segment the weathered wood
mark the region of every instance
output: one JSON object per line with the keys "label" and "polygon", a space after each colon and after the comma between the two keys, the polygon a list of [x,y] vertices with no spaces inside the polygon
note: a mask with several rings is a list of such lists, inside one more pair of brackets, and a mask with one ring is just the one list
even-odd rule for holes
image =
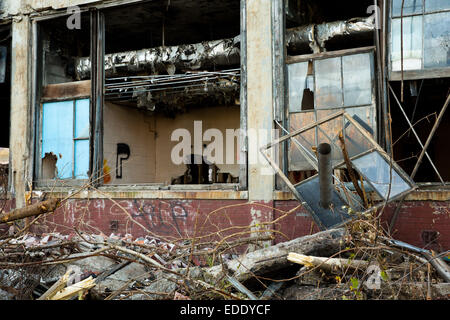
{"label": "weathered wood", "polygon": [[[336,253],[344,246],[345,230],[341,228],[339,229],[332,229],[307,236],[302,237],[286,242],[277,244],[273,246],[251,252],[232,260],[224,262],[224,266],[228,269],[228,273],[241,282],[252,278],[254,274],[260,275],[265,273],[279,270],[292,264],[287,259],[289,252],[296,252],[309,255],[324,256],[330,256]],[[218,280],[223,276],[222,269],[222,265],[218,265],[205,270],[205,276],[212,279]]]}
{"label": "weathered wood", "polygon": [[77,98],[88,97],[91,95],[91,80],[86,80],[84,81],[80,81],[72,82],[57,84],[52,84],[48,85],[43,88],[42,99],[44,101],[57,100],[61,100]]}
{"label": "weathered wood", "polygon": [[324,270],[333,271],[338,270],[343,268],[360,269],[367,269],[368,265],[368,261],[360,260],[355,260],[336,258],[325,258],[321,257],[309,256],[291,252],[288,256],[288,260],[295,263],[299,264],[304,265],[311,268],[318,267]]}
{"label": "weathered wood", "polygon": [[41,296],[36,300],[50,300],[55,294],[63,289],[66,285],[70,275],[72,272],[71,268],[70,270],[69,268],[66,273],[55,283]]}
{"label": "weathered wood", "polygon": [[15,209],[7,213],[0,214],[0,223],[5,223],[26,218],[28,217],[35,216],[50,212],[55,211],[58,206],[60,202],[59,199],[52,199],[37,203],[31,205],[23,208]]}
{"label": "weathered wood", "polygon": [[64,289],[57,293],[49,299],[52,300],[68,300],[78,295],[80,299],[85,292],[92,288],[96,285],[95,281],[96,280],[91,277],[88,278]]}

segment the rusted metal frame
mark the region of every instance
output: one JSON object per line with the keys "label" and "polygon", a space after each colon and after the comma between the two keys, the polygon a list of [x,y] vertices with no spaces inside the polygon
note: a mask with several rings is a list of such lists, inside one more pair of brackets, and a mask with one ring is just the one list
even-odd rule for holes
{"label": "rusted metal frame", "polygon": [[[290,137],[295,145],[305,158],[308,163],[317,171],[319,170],[318,163],[318,159],[308,150],[294,137]],[[348,191],[344,184],[337,176],[333,174],[332,176],[336,181],[344,190]],[[315,126],[326,136],[326,138],[330,140],[336,148],[339,148],[333,141],[326,132],[321,129],[319,125]],[[359,202],[355,197],[350,198],[347,196],[352,194],[347,191],[346,196],[348,202],[354,201]],[[289,135],[289,132],[282,126],[277,122],[276,122],[281,129]],[[299,183],[295,185],[295,187],[309,180],[307,179]],[[274,146],[268,146],[265,150],[272,148]],[[261,151],[263,154],[265,152]]]}
{"label": "rusted metal frame", "polygon": [[302,133],[311,129],[319,125],[339,117],[343,115],[346,111],[340,111],[336,113],[326,117],[312,124],[306,126],[300,129],[286,135],[270,143],[262,148],[267,149],[273,146]]}
{"label": "rusted metal frame", "polygon": [[407,122],[415,136],[421,147],[424,151],[427,158],[444,186],[446,184],[445,183],[436,167],[435,166],[428,153],[426,150],[424,150],[424,146],[417,133],[410,121],[404,110],[393,89],[390,84],[388,84],[389,88],[393,95],[397,103]]}
{"label": "rusted metal frame", "polygon": [[[386,151],[381,148],[367,131],[356,121],[347,114],[344,114],[344,117],[354,125],[360,132],[373,146],[380,154],[382,156],[383,156],[386,161],[390,162],[390,157],[386,152]],[[416,186],[415,182],[411,179],[411,177],[407,175],[395,161],[392,161],[392,166],[403,179],[408,182],[412,186]],[[350,159],[353,160],[362,155],[358,155],[353,157]]]}
{"label": "rusted metal frame", "polygon": [[[142,3],[154,1],[155,0],[104,0],[102,3],[98,2],[83,4],[79,4],[78,6],[81,13],[89,12],[92,8],[103,9],[114,7],[117,7],[123,5]],[[30,13],[30,18],[36,21],[41,21],[56,18],[67,16],[73,13],[67,13],[67,8],[62,8],[60,9],[51,9],[43,11],[39,11]]]}
{"label": "rusted metal frame", "polygon": [[40,97],[41,97],[42,71],[43,71],[42,50],[39,40],[39,24],[35,21],[31,21],[32,27],[31,33],[32,37],[31,50],[32,61],[31,66],[31,111],[30,115],[32,126],[31,126],[33,134],[29,148],[30,148],[30,164],[28,174],[29,181],[34,181],[39,179],[41,170],[41,162],[42,160],[40,155],[41,143],[40,135],[42,124]]}
{"label": "rusted metal frame", "polygon": [[92,115],[90,143],[92,142],[91,150],[92,154],[90,159],[92,164],[91,168],[92,184],[97,187],[103,183],[103,119],[104,87],[105,77],[104,77],[105,33],[105,24],[103,12],[94,9],[91,13],[91,61],[96,61],[92,65],[91,76],[92,86],[91,109]]}
{"label": "rusted metal frame", "polygon": [[240,31],[241,41],[240,45],[241,63],[240,103],[240,153],[239,157],[240,161],[239,180],[240,190],[247,190],[248,186],[248,134],[247,136],[248,128],[247,95],[247,24],[247,9],[246,0],[240,0]]}
{"label": "rusted metal frame", "polygon": [[[433,138],[436,131],[440,124],[448,106],[450,102],[450,96],[449,94],[444,105],[431,131],[423,149],[417,161],[411,176],[413,180],[415,176],[422,161],[426,151],[428,148]],[[402,198],[396,207],[396,208],[390,222],[389,228],[392,230],[396,224],[399,213],[405,199],[406,198]],[[445,182],[443,185],[445,186]]]}
{"label": "rusted metal frame", "polygon": [[[423,69],[424,49],[424,34],[422,34],[422,69],[418,70],[414,70],[392,71],[391,49],[388,37],[385,37],[385,46],[390,49],[386,51],[385,63],[388,69],[386,73],[387,79],[391,81],[414,80],[437,78],[444,78],[450,76],[450,67]],[[385,11],[389,11],[390,15],[386,14],[386,25],[388,25],[387,32],[392,35],[392,19],[401,18],[401,16],[392,16],[393,1],[385,0],[386,6]],[[425,12],[425,7],[424,0],[422,0],[424,10],[420,13],[403,14],[403,18],[415,17],[420,16],[424,17],[427,15],[446,12],[450,12],[448,9]],[[424,30],[424,19],[422,19],[422,30]],[[387,93],[387,88],[385,90]]]}
{"label": "rusted metal frame", "polygon": [[[383,91],[381,87],[383,83],[382,51],[380,37],[380,30],[376,28],[374,30],[375,41],[374,64],[374,70],[376,74],[374,77],[374,93],[376,100],[375,104],[376,110],[376,121],[377,135],[376,133],[377,140],[382,147],[386,145],[385,140],[385,136],[383,133],[383,125],[381,119],[383,119],[383,113],[385,101],[382,97],[383,97]],[[377,15],[381,12],[376,11],[376,21],[381,25],[382,17]],[[378,0],[374,0],[374,5],[376,8],[380,8],[379,2]]]}
{"label": "rusted metal frame", "polygon": [[[272,12],[272,49],[273,79],[272,84],[273,100],[274,104],[273,109],[273,118],[276,123],[281,122],[285,127],[287,123],[287,119],[285,111],[286,101],[286,86],[287,82],[285,62],[286,53],[285,36],[286,25],[285,24],[285,17],[284,0],[271,0]],[[281,165],[283,172],[288,173],[288,157],[286,144],[281,144],[280,147],[281,161]],[[284,184],[281,183],[278,176],[275,177],[275,186],[276,190],[282,189]]]}
{"label": "rusted metal frame", "polygon": [[384,147],[388,153],[391,153],[392,148],[391,143],[391,138],[392,133],[388,129],[390,128],[389,121],[388,97],[387,92],[388,91],[387,86],[389,74],[389,57],[388,53],[389,43],[388,31],[389,25],[389,0],[380,0],[383,1],[383,23],[382,28],[383,46],[380,42],[381,50],[381,63],[380,63],[382,79],[380,83],[382,86],[380,93],[383,98],[382,111],[382,116],[383,122],[381,127],[383,134],[383,142],[382,147]]}
{"label": "rusted metal frame", "polygon": [[290,64],[302,62],[306,62],[311,60],[315,60],[332,58],[350,55],[369,52],[377,50],[375,46],[370,46],[366,47],[348,49],[318,53],[314,54],[310,54],[295,56],[288,56],[286,59],[286,64]]}

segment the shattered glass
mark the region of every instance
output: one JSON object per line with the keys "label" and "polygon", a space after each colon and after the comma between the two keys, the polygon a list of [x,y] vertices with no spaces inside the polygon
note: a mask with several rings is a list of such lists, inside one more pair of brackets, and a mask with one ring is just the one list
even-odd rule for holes
{"label": "shattered glass", "polygon": [[374,151],[359,158],[352,161],[357,170],[364,176],[365,180],[371,184],[383,199],[393,198],[411,189],[411,185],[402,178],[397,172],[395,168],[390,169],[390,163],[388,163],[384,157],[382,157],[378,151]]}

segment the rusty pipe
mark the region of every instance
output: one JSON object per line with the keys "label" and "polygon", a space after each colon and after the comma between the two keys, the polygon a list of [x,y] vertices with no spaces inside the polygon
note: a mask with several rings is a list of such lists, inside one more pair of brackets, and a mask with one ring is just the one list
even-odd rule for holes
{"label": "rusty pipe", "polygon": [[326,143],[321,143],[318,148],[318,159],[319,179],[320,201],[320,205],[324,208],[329,208],[331,204],[332,200],[332,193],[333,179],[332,175],[331,148],[330,144]]}

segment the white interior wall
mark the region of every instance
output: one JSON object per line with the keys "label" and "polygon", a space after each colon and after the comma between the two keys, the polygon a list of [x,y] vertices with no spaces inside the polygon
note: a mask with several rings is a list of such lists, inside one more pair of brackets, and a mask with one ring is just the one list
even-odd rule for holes
{"label": "white interior wall", "polygon": [[[226,129],[238,129],[240,124],[240,106],[223,106],[193,109],[187,113],[177,115],[174,119],[160,115],[150,116],[136,109],[107,102],[104,109],[104,158],[111,169],[111,184],[150,183],[159,183],[170,184],[171,179],[182,175],[186,170],[186,165],[175,165],[171,159],[172,148],[180,142],[171,142],[171,136],[173,131],[179,128],[186,128],[191,134],[193,146],[194,130],[194,121],[202,121],[203,134],[207,129],[214,128],[220,130],[223,136],[224,146],[226,141]],[[117,179],[115,170],[116,160],[117,143],[127,143],[130,148],[130,158],[122,163],[123,179]],[[235,164],[218,164],[220,171],[230,173],[235,177],[239,176],[239,165],[236,160]],[[239,145],[236,138],[234,149],[234,158],[237,159]],[[226,151],[224,151],[224,159],[226,156]],[[211,142],[203,142],[207,145]]]}

